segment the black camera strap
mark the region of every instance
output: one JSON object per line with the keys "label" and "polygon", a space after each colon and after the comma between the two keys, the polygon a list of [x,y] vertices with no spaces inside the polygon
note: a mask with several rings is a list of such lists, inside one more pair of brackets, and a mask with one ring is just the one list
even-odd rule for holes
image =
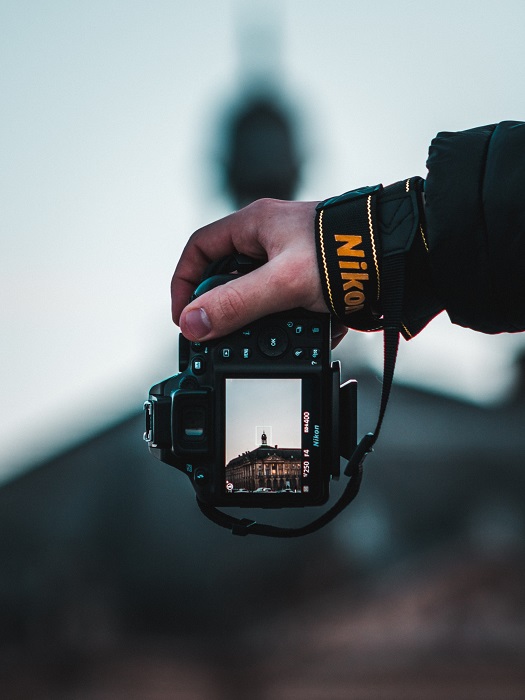
{"label": "black camera strap", "polygon": [[[353,191],[318,204],[317,240],[320,268],[326,272],[325,296],[330,302],[329,307],[346,325],[363,330],[383,330],[384,343],[383,384],[378,419],[374,431],[363,435],[343,472],[350,479],[338,500],[318,518],[303,526],[292,528],[259,523],[247,518],[237,518],[197,499],[201,512],[214,523],[230,530],[236,535],[246,536],[250,534],[278,538],[300,537],[315,532],[330,522],[355,499],[361,485],[364,459],[373,449],[381,429],[392,387],[400,335],[411,337],[403,321],[403,306],[406,259],[420,225],[419,204],[423,183],[422,178],[413,178],[384,188],[380,185]],[[330,249],[331,238],[349,245],[356,239],[364,245],[359,257],[372,262],[367,266],[360,264],[360,272],[340,274],[338,268],[354,269],[346,262],[340,265],[341,253],[335,248]],[[359,301],[356,291],[361,291],[364,299],[368,297],[379,299],[379,283],[381,287],[381,317],[375,303],[364,303],[358,311],[350,309],[352,324],[345,315],[354,297]],[[352,294],[338,307],[337,296],[330,289],[330,279],[337,278],[339,273],[346,286],[343,291],[353,287]],[[352,231],[359,231],[357,236],[340,235],[341,222],[352,221]],[[319,226],[323,211],[328,211],[333,220],[325,219],[325,231]],[[367,272],[373,267],[377,269],[376,276]],[[377,262],[379,255],[381,260],[380,271]],[[375,230],[381,235],[376,238]]]}
{"label": "black camera strap", "polygon": [[344,474],[349,477],[349,481],[336,503],[319,517],[306,525],[295,528],[283,527],[261,523],[245,518],[237,518],[197,499],[200,510],[206,517],[218,525],[231,530],[232,534],[244,536],[253,535],[280,538],[300,537],[315,532],[330,522],[355,499],[361,485],[364,459],[371,452],[379,435],[389,398],[394,374],[399,342],[403,296],[405,256],[401,251],[384,259],[382,271],[383,288],[385,293],[384,312],[384,363],[382,393],[378,419],[374,432],[365,434],[357,446],[345,469]]}

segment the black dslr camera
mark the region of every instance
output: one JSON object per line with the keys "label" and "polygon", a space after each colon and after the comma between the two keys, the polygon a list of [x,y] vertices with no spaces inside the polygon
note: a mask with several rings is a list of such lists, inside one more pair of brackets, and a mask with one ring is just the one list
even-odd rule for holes
{"label": "black dslr camera", "polygon": [[[146,427],[144,437],[153,456],[183,471],[191,481],[200,503],[216,506],[282,508],[321,505],[328,499],[330,479],[339,477],[340,456],[349,459],[357,445],[357,382],[351,380],[340,387],[340,364],[330,360],[330,316],[297,309],[263,318],[230,335],[204,343],[191,343],[181,335],[179,342],[179,373],[153,386],[145,403]],[[232,279],[232,274],[213,274],[196,289],[194,297]],[[244,260],[234,273],[241,274],[251,269]]]}

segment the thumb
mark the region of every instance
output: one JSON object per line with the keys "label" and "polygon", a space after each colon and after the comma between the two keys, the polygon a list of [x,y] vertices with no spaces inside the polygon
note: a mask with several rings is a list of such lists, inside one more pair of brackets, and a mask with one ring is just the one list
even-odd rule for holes
{"label": "thumb", "polygon": [[282,282],[277,286],[277,276],[271,274],[273,265],[269,262],[248,274],[234,279],[207,292],[193,301],[182,311],[179,322],[183,335],[190,340],[195,341],[209,340],[226,335],[257,319],[275,312],[293,308],[298,305],[290,289],[287,294],[282,288]]}

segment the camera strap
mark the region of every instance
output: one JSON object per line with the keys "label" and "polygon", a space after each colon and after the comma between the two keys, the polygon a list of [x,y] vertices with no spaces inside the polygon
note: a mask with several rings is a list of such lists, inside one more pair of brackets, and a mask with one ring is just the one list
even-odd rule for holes
{"label": "camera strap", "polygon": [[303,526],[292,528],[259,523],[247,518],[237,518],[197,499],[198,506],[205,516],[218,525],[231,530],[233,534],[242,536],[253,535],[280,538],[291,538],[300,537],[317,531],[330,522],[351,503],[358,494],[362,479],[364,459],[371,452],[379,435],[389,398],[394,374],[400,335],[404,280],[404,253],[398,253],[385,259],[382,272],[385,296],[390,301],[384,305],[384,363],[382,393],[378,420],[374,431],[363,436],[343,471],[349,480],[343,492],[335,504],[316,519]]}
{"label": "camera strap", "polygon": [[[251,535],[280,538],[294,538],[310,534],[320,529],[330,522],[350,504],[358,494],[362,479],[364,459],[372,450],[379,436],[390,395],[401,333],[406,334],[406,328],[403,323],[403,300],[404,296],[406,259],[419,225],[418,195],[422,188],[422,178],[413,178],[402,183],[397,183],[384,189],[380,186],[365,188],[322,202],[318,207],[319,212],[325,207],[333,208],[340,204],[345,205],[340,209],[353,209],[354,222],[366,216],[367,225],[371,224],[371,212],[374,212],[374,223],[381,234],[381,262],[380,273],[374,281],[378,286],[381,282],[381,315],[379,319],[375,304],[355,315],[363,330],[382,329],[384,336],[383,382],[378,418],[375,429],[362,437],[343,471],[349,480],[338,500],[320,516],[305,525],[297,527],[284,527],[260,523],[248,518],[237,518],[197,499],[200,510],[209,519],[218,525],[231,530],[233,534],[242,536]],[[381,216],[376,218],[376,197],[381,205]],[[377,246],[372,253],[377,256]],[[366,243],[366,235],[361,237]]]}

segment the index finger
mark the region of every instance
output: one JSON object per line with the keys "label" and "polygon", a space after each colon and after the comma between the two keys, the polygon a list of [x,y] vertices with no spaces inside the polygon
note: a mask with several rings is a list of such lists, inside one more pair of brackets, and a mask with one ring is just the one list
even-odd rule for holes
{"label": "index finger", "polygon": [[197,230],[190,238],[184,249],[176,268],[171,282],[172,314],[174,322],[178,322],[182,309],[187,305],[192,293],[200,282],[205,269],[211,262],[239,251],[255,258],[264,258],[264,251],[257,240],[256,232],[250,218],[243,209]]}

